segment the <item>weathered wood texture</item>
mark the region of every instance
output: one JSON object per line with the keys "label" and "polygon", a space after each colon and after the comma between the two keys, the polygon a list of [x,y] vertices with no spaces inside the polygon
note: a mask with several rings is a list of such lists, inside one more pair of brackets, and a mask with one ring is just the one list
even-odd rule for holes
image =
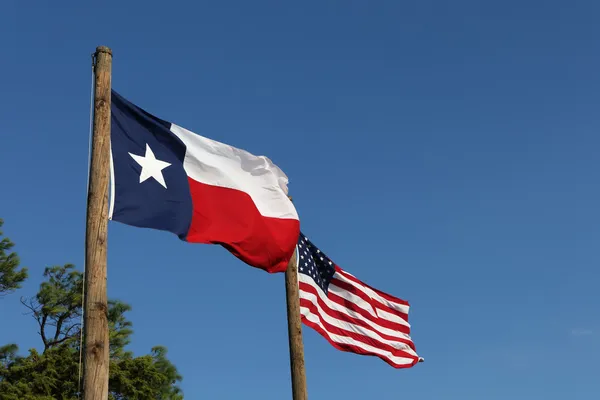
{"label": "weathered wood texture", "polygon": [[291,373],[293,400],[308,400],[305,368],[301,321],[300,314],[298,279],[296,255],[295,252],[288,265],[288,268],[285,274],[286,290],[288,327]]}
{"label": "weathered wood texture", "polygon": [[93,131],[87,207],[86,239],[85,260],[86,264],[85,277],[84,326],[84,365],[83,386],[84,400],[106,400],[108,396],[109,344],[109,333],[107,317],[107,243],[110,129],[110,121],[112,52],[109,48],[101,46],[96,49],[95,58],[95,83]]}

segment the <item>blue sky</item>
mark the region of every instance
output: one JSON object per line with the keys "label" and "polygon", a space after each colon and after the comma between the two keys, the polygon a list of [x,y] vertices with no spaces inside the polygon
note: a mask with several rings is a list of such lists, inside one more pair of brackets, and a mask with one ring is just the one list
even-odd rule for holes
{"label": "blue sky", "polygon": [[[269,157],[287,173],[304,232],[340,266],[375,287],[410,301],[414,341],[426,362],[408,370],[394,370],[379,359],[338,352],[312,330],[303,329],[310,399],[321,399],[591,399],[600,393],[599,253],[600,225],[598,106],[600,99],[598,1],[418,1],[224,1],[215,2],[148,1],[58,2],[5,0],[0,7],[1,84],[0,117],[1,218],[32,278],[21,291],[0,301],[0,343],[17,342],[23,350],[40,345],[34,321],[24,316],[17,297],[35,293],[45,266],[71,262],[83,266],[91,54],[99,44],[114,49],[113,88],[150,112],[206,136]],[[131,303],[135,333],[132,350],[141,355],[157,344],[165,345],[184,378],[183,387],[187,399],[290,399],[289,368],[283,275],[270,275],[244,265],[220,247],[182,243],[171,234],[109,224],[109,296]]]}

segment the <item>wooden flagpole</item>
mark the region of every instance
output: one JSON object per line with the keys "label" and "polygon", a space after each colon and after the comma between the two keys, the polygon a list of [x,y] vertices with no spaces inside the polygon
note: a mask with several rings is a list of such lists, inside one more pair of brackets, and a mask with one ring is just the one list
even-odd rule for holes
{"label": "wooden flagpole", "polygon": [[109,342],[109,331],[107,317],[108,308],[107,299],[107,236],[108,212],[109,158],[110,153],[111,91],[112,51],[107,47],[101,46],[96,49],[94,56],[94,112],[87,206],[85,262],[84,315],[84,361],[83,388],[84,400],[106,400],[108,396]]}
{"label": "wooden flagpole", "polygon": [[304,355],[301,319],[300,314],[297,255],[296,250],[289,262],[285,275],[288,329],[291,375],[293,400],[308,400],[306,379]]}

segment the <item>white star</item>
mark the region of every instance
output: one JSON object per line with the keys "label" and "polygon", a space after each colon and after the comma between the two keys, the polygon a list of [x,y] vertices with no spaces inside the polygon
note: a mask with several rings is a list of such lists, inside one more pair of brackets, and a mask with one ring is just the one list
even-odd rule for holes
{"label": "white star", "polygon": [[162,172],[163,169],[171,165],[171,164],[157,159],[148,144],[146,144],[146,151],[144,157],[130,153],[129,154],[142,168],[140,176],[140,184],[146,180],[151,177],[153,178],[165,188],[167,188]]}

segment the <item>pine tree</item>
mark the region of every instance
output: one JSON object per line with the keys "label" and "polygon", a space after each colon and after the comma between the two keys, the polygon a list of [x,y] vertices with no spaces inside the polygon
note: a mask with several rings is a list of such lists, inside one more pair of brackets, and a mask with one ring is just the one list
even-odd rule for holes
{"label": "pine tree", "polygon": [[[81,321],[81,292],[83,281],[82,273],[76,270],[72,264],[46,268],[44,275],[45,279],[36,295],[30,299],[23,298],[22,302],[37,323],[43,347],[42,353],[32,348],[27,357],[19,357],[17,345],[8,345],[0,348],[0,400],[73,400],[78,399],[79,354]],[[131,322],[126,318],[125,313],[131,310],[130,306],[117,300],[110,300],[108,313],[110,338],[109,400],[183,400],[183,394],[177,385],[182,379],[174,365],[168,360],[166,349],[160,346],[154,347],[148,355],[136,357],[125,348],[130,342],[133,331]]]}
{"label": "pine tree", "polygon": [[[22,282],[27,278],[28,274],[26,268],[19,269],[20,260],[17,254],[10,251],[14,244],[7,238],[2,239],[3,233],[0,229],[0,296],[7,294],[21,287]],[[2,227],[4,221],[0,218],[0,228]]]}

